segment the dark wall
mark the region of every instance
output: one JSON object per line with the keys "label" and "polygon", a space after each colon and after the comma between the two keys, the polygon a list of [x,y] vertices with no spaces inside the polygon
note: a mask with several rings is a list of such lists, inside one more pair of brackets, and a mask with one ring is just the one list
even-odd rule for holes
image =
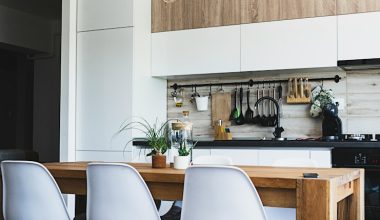
{"label": "dark wall", "polygon": [[35,60],[34,71],[34,109],[33,142],[34,150],[39,153],[40,162],[58,162],[60,153],[60,98],[61,70],[60,41],[60,37],[56,37],[55,42],[56,46],[55,55],[46,59],[39,59]]}
{"label": "dark wall", "polygon": [[33,61],[28,60],[25,54],[0,49],[0,149],[32,149],[33,133],[33,90],[34,66]]}

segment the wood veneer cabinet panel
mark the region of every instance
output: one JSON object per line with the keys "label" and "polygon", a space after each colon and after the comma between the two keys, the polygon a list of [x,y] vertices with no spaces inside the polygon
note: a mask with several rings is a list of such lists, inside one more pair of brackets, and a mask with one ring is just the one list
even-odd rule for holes
{"label": "wood veneer cabinet panel", "polygon": [[336,14],[336,0],[241,0],[241,23],[255,23],[268,21],[272,21],[293,19],[315,17],[328,16],[332,16]]}
{"label": "wood veneer cabinet panel", "polygon": [[240,11],[241,9],[240,4],[240,0],[202,0],[204,1],[205,17],[203,27],[221,26],[228,25],[233,25],[240,24],[240,19],[241,15]]}
{"label": "wood veneer cabinet panel", "polygon": [[361,13],[365,12],[380,11],[380,0],[337,0],[337,14],[341,15],[344,14]]}
{"label": "wood veneer cabinet panel", "polygon": [[179,30],[201,28],[231,25],[240,24],[241,15],[240,14],[240,0],[175,0],[174,2],[166,3],[162,0],[152,0],[152,32],[161,32]]}

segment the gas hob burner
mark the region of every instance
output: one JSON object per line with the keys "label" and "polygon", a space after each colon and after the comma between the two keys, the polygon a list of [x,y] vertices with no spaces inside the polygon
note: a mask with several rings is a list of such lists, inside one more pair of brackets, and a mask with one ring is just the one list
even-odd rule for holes
{"label": "gas hob burner", "polygon": [[343,137],[343,141],[380,141],[380,135],[378,134],[344,134]]}

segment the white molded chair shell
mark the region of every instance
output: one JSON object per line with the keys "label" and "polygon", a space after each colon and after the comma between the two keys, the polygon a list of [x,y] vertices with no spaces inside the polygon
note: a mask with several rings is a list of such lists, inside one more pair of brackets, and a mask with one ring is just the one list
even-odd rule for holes
{"label": "white molded chair shell", "polygon": [[283,158],[285,159],[280,159],[274,162],[272,166],[277,167],[306,167],[315,168],[318,166],[316,162],[317,161],[315,161],[311,159],[292,158]]}
{"label": "white molded chair shell", "polygon": [[3,161],[1,165],[3,185],[3,213],[5,220],[70,220],[61,192],[51,174],[44,166],[36,162],[24,161]]}
{"label": "white molded chair shell", "polygon": [[184,196],[181,220],[230,220],[234,219],[243,220],[266,220],[266,215],[260,198],[253,184],[245,172],[238,168],[230,166],[193,166],[186,170],[184,190]]}
{"label": "white molded chair shell", "polygon": [[92,163],[88,165],[87,172],[87,219],[94,220],[103,220],[107,219],[120,220],[161,220],[150,192],[146,184],[136,169],[129,165],[116,163]]}
{"label": "white molded chair shell", "polygon": [[200,156],[193,159],[192,164],[195,165],[223,165],[228,166],[233,164],[232,159],[226,156]]}

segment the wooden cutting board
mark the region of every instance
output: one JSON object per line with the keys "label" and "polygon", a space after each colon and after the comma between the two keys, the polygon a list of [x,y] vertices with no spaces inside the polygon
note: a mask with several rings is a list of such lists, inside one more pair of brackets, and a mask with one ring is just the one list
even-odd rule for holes
{"label": "wooden cutting board", "polygon": [[230,126],[231,124],[230,119],[229,121],[231,110],[231,93],[226,92],[222,92],[218,93],[212,94],[212,99],[211,112],[212,120],[211,122],[213,127],[218,120],[222,120],[225,126]]}

